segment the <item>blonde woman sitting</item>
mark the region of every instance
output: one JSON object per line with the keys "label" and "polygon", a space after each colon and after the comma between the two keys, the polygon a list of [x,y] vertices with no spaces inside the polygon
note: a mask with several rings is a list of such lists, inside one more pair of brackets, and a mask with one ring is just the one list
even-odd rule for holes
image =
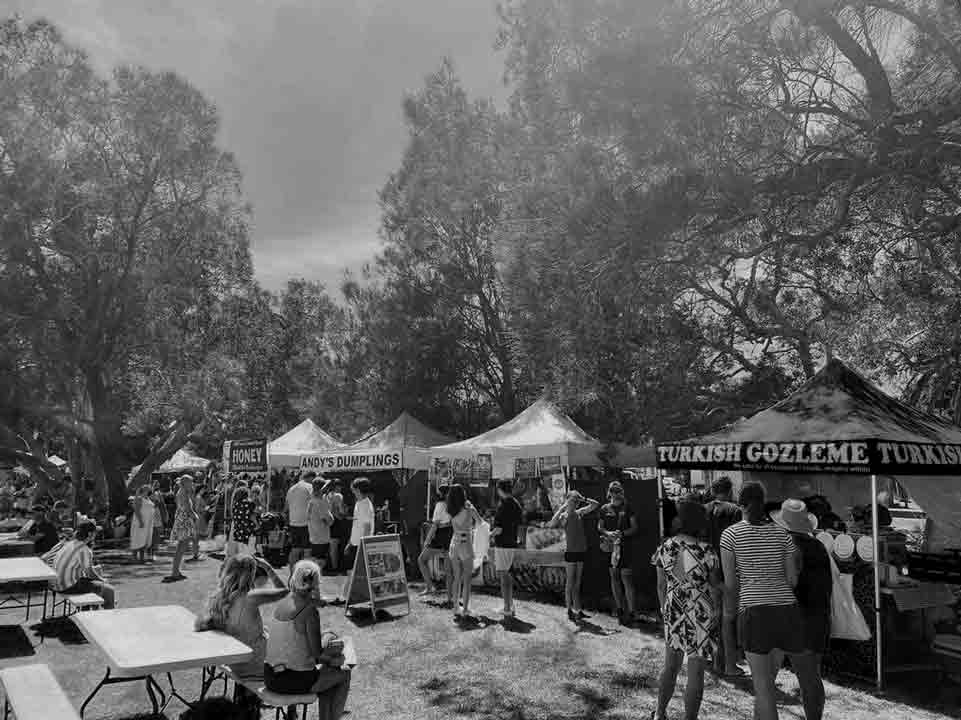
{"label": "blonde woman sitting", "polygon": [[319,595],[321,572],[318,564],[309,560],[300,560],[294,567],[290,581],[290,595],[280,602],[273,613],[275,621],[268,642],[266,661],[263,668],[266,688],[274,692],[284,694],[317,694],[319,699],[320,720],[338,720],[344,712],[350,685],[350,670],[344,668],[343,642],[332,640],[324,646],[318,607],[325,605]]}

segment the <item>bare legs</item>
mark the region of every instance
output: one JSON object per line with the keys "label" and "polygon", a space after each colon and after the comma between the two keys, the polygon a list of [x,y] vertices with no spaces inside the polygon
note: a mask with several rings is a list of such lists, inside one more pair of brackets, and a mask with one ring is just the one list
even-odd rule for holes
{"label": "bare legs", "polygon": [[436,586],[432,579],[429,564],[429,560],[436,555],[439,551],[429,547],[425,547],[418,556],[417,563],[422,577],[425,583],[425,594],[428,594],[436,590]]}
{"label": "bare legs", "polygon": [[805,716],[805,720],[822,720],[825,701],[825,694],[824,687],[820,672],[821,655],[811,652],[789,655],[800,687]]}
{"label": "bare legs", "polygon": [[340,571],[340,540],[331,537],[329,549],[330,557],[330,567],[332,572],[336,573]]}
{"label": "bare legs", "polygon": [[[471,583],[473,568],[473,555],[469,548],[465,551],[455,547],[451,553],[451,564],[453,568],[453,601],[455,605],[455,617],[459,617],[469,615],[469,607],[471,592]],[[459,602],[461,607],[456,607]]]}
{"label": "bare legs", "polygon": [[505,615],[512,615],[514,611],[513,600],[513,580],[510,568],[505,571],[499,571],[497,574],[499,575],[501,587],[504,606],[503,611]]}
{"label": "bare legs", "polygon": [[[684,660],[683,652],[666,647],[664,665],[660,678],[657,709],[655,715],[656,720],[665,720],[667,708],[675,690],[677,677]],[[686,720],[696,720],[698,715],[703,695],[703,680],[706,661],[702,658],[692,656],[687,659],[687,682],[684,695]]]}
{"label": "bare legs", "polygon": [[191,541],[189,540],[178,540],[174,555],[171,576],[173,578],[178,578],[183,577],[181,570],[181,564],[188,545]]}
{"label": "bare legs", "polygon": [[633,617],[635,612],[636,605],[635,600],[635,590],[633,580],[633,574],[631,570],[626,568],[610,568],[610,575],[611,585],[616,605],[617,615],[623,618],[626,611],[628,617]]}
{"label": "bare legs", "polygon": [[777,720],[778,717],[775,698],[775,678],[776,672],[771,654],[746,653],[747,658],[751,671],[754,690],[754,720]]}
{"label": "bare legs", "polygon": [[568,562],[566,565],[565,598],[567,609],[569,613],[579,613],[582,609],[580,592],[583,572],[583,562]]}

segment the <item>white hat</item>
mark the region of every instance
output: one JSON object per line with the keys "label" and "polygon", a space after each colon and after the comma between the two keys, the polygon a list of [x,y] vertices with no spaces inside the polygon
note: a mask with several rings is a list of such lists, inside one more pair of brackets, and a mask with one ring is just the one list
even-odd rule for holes
{"label": "white hat", "polygon": [[806,503],[798,499],[788,499],[783,502],[780,510],[771,513],[770,518],[778,525],[792,532],[809,534],[816,530],[818,525],[817,517],[807,511]]}

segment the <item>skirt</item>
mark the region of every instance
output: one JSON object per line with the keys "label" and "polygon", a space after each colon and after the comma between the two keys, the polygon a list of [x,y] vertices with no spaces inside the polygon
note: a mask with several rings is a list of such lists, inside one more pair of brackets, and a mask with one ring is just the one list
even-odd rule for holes
{"label": "skirt", "polygon": [[196,534],[196,524],[192,515],[187,509],[177,509],[175,519],[171,530],[170,539],[175,542],[180,542],[193,539]]}

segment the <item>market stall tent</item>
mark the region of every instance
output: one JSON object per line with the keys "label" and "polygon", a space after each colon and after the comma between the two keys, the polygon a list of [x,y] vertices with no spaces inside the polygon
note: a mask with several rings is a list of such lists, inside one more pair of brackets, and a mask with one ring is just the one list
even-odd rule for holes
{"label": "market stall tent", "polygon": [[[183,448],[174,453],[170,458],[159,466],[154,472],[154,474],[174,474],[192,472],[205,469],[210,465],[212,461],[198,456]],[[132,468],[129,478],[133,478],[141,466],[138,465]]]}
{"label": "market stall tent", "polygon": [[797,496],[811,489],[837,501],[858,497],[872,506],[872,528],[875,593],[877,681],[881,684],[880,582],[877,505],[877,475],[895,476],[933,521],[929,543],[936,548],[961,536],[961,429],[890,397],[838,360],[832,360],[800,389],[772,407],[716,433],[680,442],[657,445],[659,468],[718,469],[742,470],[762,480],[769,489],[778,482],[782,494],[792,482]]}
{"label": "market stall tent", "polygon": [[386,427],[340,449],[302,455],[302,467],[322,472],[353,471],[407,470],[418,471],[427,470],[429,466],[430,450],[432,446],[450,442],[452,438],[429,427],[405,411]]}
{"label": "market stall tent", "polygon": [[309,418],[268,444],[268,465],[273,468],[299,468],[302,456],[347,448],[347,444],[341,442],[323,430]]}
{"label": "market stall tent", "polygon": [[431,459],[475,459],[479,456],[489,456],[491,463],[491,473],[494,478],[514,478],[515,460],[522,459],[557,457],[562,467],[594,466],[600,463],[598,455],[604,448],[602,444],[583,430],[569,417],[549,401],[539,400],[509,421],[475,437],[462,441],[434,446],[430,451]]}

